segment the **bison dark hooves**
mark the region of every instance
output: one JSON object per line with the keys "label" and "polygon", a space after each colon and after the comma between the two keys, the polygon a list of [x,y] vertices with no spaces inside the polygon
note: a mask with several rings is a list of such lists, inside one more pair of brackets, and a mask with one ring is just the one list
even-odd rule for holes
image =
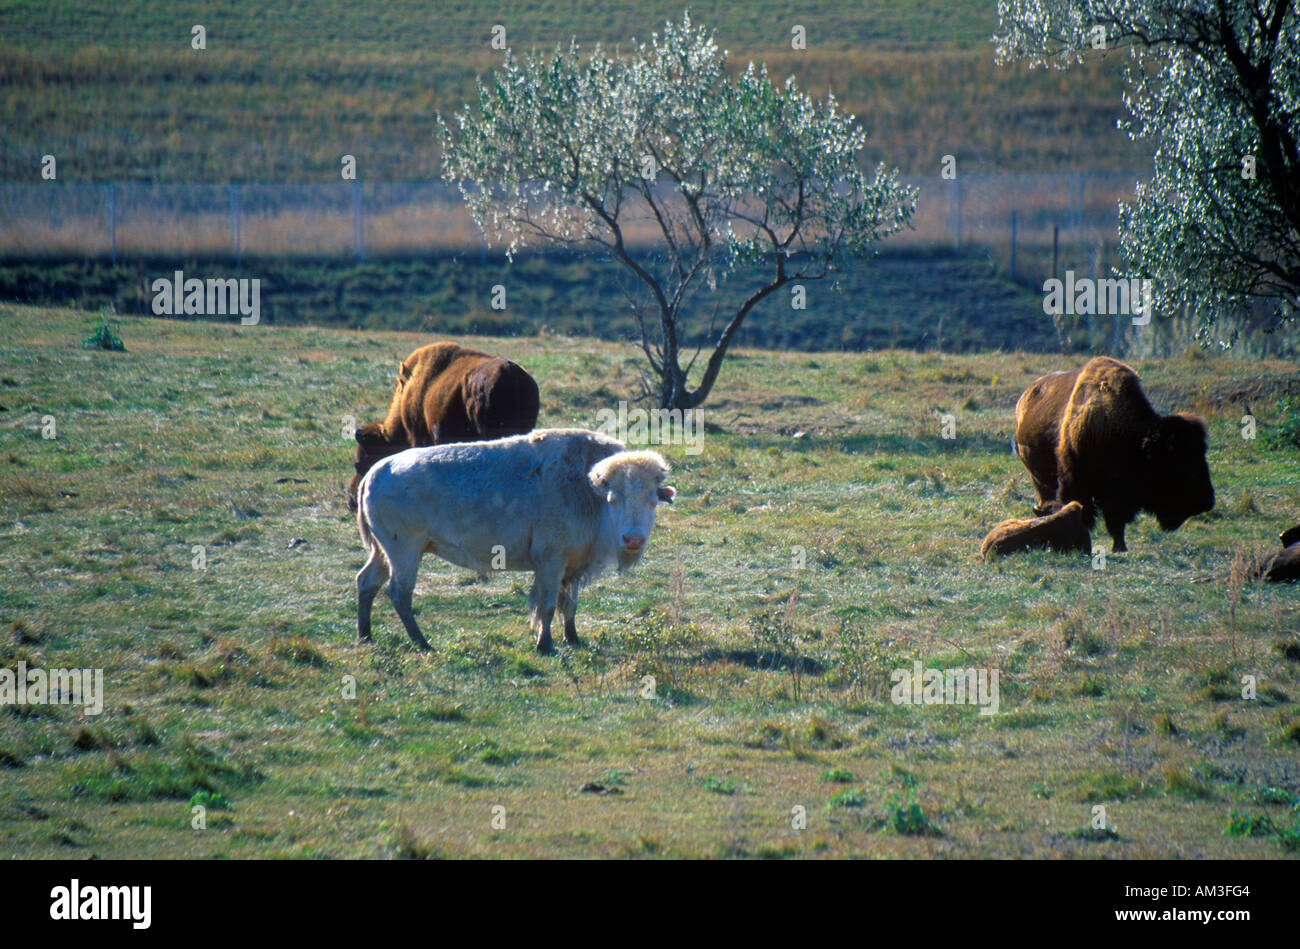
{"label": "bison dark hooves", "polygon": [[556,651],[551,639],[549,637],[538,640],[535,647],[538,654],[547,655],[553,655]]}

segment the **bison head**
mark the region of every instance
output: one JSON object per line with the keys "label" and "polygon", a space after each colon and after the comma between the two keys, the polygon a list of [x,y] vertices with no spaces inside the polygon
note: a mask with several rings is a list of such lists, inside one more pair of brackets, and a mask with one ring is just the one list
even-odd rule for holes
{"label": "bison head", "polygon": [[1204,422],[1194,415],[1181,413],[1161,418],[1152,432],[1143,440],[1143,450],[1148,462],[1148,505],[1163,530],[1173,531],[1191,516],[1211,510],[1216,502],[1206,457],[1207,445],[1207,430]]}
{"label": "bison head", "polygon": [[664,483],[671,469],[661,456],[651,451],[634,451],[615,454],[604,459],[589,470],[588,477],[593,489],[608,505],[616,546],[619,573],[629,569],[639,561],[654,525],[655,509],[659,502],[672,503],[677,491]]}
{"label": "bison head", "polygon": [[357,509],[357,493],[361,480],[375,463],[407,446],[403,443],[397,444],[383,433],[382,426],[378,423],[367,423],[354,431],[354,437],[358,445],[354,462],[354,474],[349,483],[349,510],[355,513]]}

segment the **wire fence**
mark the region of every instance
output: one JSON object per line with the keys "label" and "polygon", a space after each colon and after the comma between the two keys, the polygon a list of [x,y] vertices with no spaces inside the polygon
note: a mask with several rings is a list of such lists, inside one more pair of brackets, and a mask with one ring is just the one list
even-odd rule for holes
{"label": "wire fence", "polygon": [[[0,185],[0,255],[10,257],[70,256],[179,255],[230,256],[238,265],[245,256],[293,256],[338,257],[483,249],[483,240],[456,188],[441,182],[341,182],[298,184],[107,184],[17,183]],[[1070,172],[1066,173],[963,175],[955,179],[904,178],[920,191],[913,229],[889,239],[886,246],[988,248],[1014,273],[1023,267],[1038,272],[1045,248],[1112,248],[1115,242],[1118,203],[1132,198],[1137,173]]]}

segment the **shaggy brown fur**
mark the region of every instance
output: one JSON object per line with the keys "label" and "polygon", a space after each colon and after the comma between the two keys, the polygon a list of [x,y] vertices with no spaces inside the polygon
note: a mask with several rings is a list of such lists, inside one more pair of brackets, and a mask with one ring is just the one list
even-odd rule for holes
{"label": "shaggy brown fur", "polygon": [[1265,580],[1271,582],[1292,582],[1300,580],[1300,524],[1283,532],[1280,537],[1284,549],[1264,565],[1262,572]]}
{"label": "shaggy brown fur", "polygon": [[1083,506],[1078,502],[1071,502],[1052,514],[1029,520],[1008,520],[1000,523],[986,536],[981,547],[981,559],[1034,549],[1048,549],[1058,552],[1092,551],[1090,533],[1083,523]]}
{"label": "shaggy brown fur", "polygon": [[1022,394],[1016,405],[1015,451],[1029,473],[1040,502],[1034,509],[1034,514],[1043,516],[1060,506],[1054,505],[1058,486],[1057,465],[1057,444],[1061,419],[1079,375],[1077,370],[1052,372],[1036,381]]}
{"label": "shaggy brown fur", "polygon": [[377,461],[408,448],[459,442],[480,441],[527,433],[535,427],[539,410],[539,388],[525,369],[508,360],[443,341],[417,349],[402,362],[386,419],[366,424],[354,431],[358,445],[354,465],[355,473],[349,485],[349,509],[356,511],[356,492],[361,479]]}
{"label": "shaggy brown fur", "polygon": [[1300,580],[1300,542],[1287,547],[1267,564],[1264,573],[1264,580],[1271,582],[1292,582]]}
{"label": "shaggy brown fur", "polygon": [[1173,531],[1189,517],[1213,509],[1215,498],[1206,459],[1207,433],[1204,421],[1190,414],[1160,415],[1152,408],[1142,390],[1137,374],[1129,367],[1109,357],[1096,357],[1076,372],[1053,374],[1036,381],[1021,397],[1017,405],[1016,450],[1029,471],[1040,499],[1035,513],[1047,513],[1075,500],[1083,505],[1083,524],[1091,529],[1100,510],[1117,552],[1126,550],[1123,530],[1141,511],[1153,512],[1163,530]]}

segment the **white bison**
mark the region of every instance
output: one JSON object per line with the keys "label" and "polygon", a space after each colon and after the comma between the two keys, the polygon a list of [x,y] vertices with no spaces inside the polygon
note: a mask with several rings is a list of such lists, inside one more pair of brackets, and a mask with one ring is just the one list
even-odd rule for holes
{"label": "white bison", "polygon": [[551,624],[557,607],[563,615],[566,641],[578,642],[574,621],[578,590],[615,565],[621,573],[638,563],[653,527],[656,504],[673,500],[675,489],[664,484],[670,466],[653,451],[628,451],[623,444],[594,431],[544,430],[498,440],[410,449],[385,458],[368,471],[358,489],[358,523],[368,560],[357,576],[359,640],[370,641],[372,603],[384,581],[389,580],[389,596],[412,641],[421,649],[430,649],[412,614],[412,598],[419,560],[425,551],[484,575],[495,569],[534,572],[534,582],[528,599],[538,652],[552,651]]}

